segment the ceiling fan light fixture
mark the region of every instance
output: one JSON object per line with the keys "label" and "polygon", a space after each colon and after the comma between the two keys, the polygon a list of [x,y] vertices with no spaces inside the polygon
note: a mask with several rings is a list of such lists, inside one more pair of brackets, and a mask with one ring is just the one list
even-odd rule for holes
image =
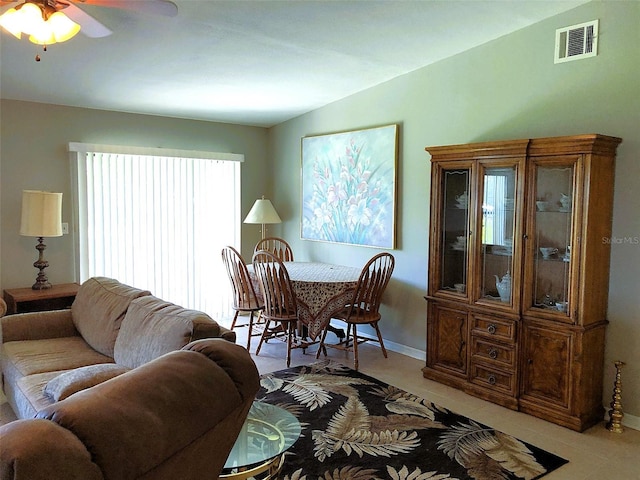
{"label": "ceiling fan light fixture", "polygon": [[68,40],[77,34],[80,30],[80,25],[68,18],[65,14],[51,6],[48,1],[39,2],[28,1],[14,9],[10,9],[0,17],[0,25],[19,39],[21,33],[28,34],[30,42],[42,45],[49,45]]}
{"label": "ceiling fan light fixture", "polygon": [[30,2],[20,5],[16,8],[18,16],[17,18],[18,24],[22,32],[26,34],[32,35],[41,30],[45,22],[42,9],[34,3]]}
{"label": "ceiling fan light fixture", "polygon": [[47,46],[56,43],[55,38],[48,28],[44,28],[35,32],[29,36],[29,40],[34,44],[43,45]]}
{"label": "ceiling fan light fixture", "polygon": [[22,26],[21,15],[15,8],[11,8],[4,13],[4,14],[0,16],[0,25],[6,30],[16,37],[16,38],[21,39],[22,30]]}
{"label": "ceiling fan light fixture", "polygon": [[47,34],[49,36],[49,40],[48,44],[63,42],[68,40],[75,36],[80,30],[80,25],[68,18],[64,13],[58,11],[49,16],[49,17],[45,23],[45,25],[49,31]]}

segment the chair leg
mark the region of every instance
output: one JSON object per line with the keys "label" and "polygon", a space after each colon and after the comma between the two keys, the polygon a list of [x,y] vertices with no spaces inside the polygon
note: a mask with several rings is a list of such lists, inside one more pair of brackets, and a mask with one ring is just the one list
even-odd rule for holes
{"label": "chair leg", "polygon": [[378,327],[378,322],[372,322],[370,325],[374,328],[377,334],[379,343],[385,358],[388,358],[387,352],[383,342],[382,336],[380,331]]}
{"label": "chair leg", "polygon": [[265,324],[265,328],[260,338],[260,340],[257,348],[255,354],[258,355],[260,351],[262,345],[265,340],[266,335],[269,335],[268,328],[271,322],[270,320],[267,320]]}
{"label": "chair leg", "polygon": [[355,324],[353,324],[353,342],[354,364],[354,368],[357,372],[358,370],[359,365],[358,358],[358,343],[357,328]]}
{"label": "chair leg", "polygon": [[295,328],[293,322],[288,322],[287,335],[287,353],[286,364],[288,369],[290,367],[291,359],[292,344],[292,340],[294,333]]}
{"label": "chair leg", "polygon": [[320,359],[319,358],[321,351],[324,351],[324,354],[325,358],[327,355],[327,351],[325,345],[325,341],[327,334],[329,330],[327,325],[324,330],[322,334],[321,339],[318,350],[316,354],[316,359]]}
{"label": "chair leg", "polygon": [[247,345],[246,347],[247,351],[250,351],[251,338],[253,330],[254,322],[254,312],[250,310],[250,316],[248,328],[247,341]]}
{"label": "chair leg", "polygon": [[239,310],[236,310],[232,322],[230,329],[232,330],[235,328],[238,316],[239,316]]}
{"label": "chair leg", "polygon": [[297,348],[302,348],[303,354],[305,354],[308,347],[308,343],[305,339],[307,338],[306,332],[306,328],[300,328],[301,322],[297,321],[293,330],[293,339],[296,344],[299,342],[299,347]]}
{"label": "chair leg", "polygon": [[254,317],[253,326],[251,332],[250,330],[250,335],[253,336],[260,336],[262,335],[262,331],[260,329],[260,325],[264,325],[265,323],[266,322],[262,320],[262,310],[258,310],[256,315]]}
{"label": "chair leg", "polygon": [[[346,335],[344,341],[346,349],[347,348],[349,347],[349,344],[351,336],[351,331],[352,325],[348,323],[347,326]],[[355,331],[355,327],[354,325],[354,329]],[[342,343],[342,341],[339,342]]]}

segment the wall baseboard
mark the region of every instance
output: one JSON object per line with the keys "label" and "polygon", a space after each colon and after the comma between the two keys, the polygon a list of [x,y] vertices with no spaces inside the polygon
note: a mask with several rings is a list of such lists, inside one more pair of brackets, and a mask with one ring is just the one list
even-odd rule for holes
{"label": "wall baseboard", "polygon": [[[385,339],[384,344],[387,349],[394,352],[402,354],[415,359],[422,360],[426,362],[426,351],[417,349],[393,342],[391,342]],[[377,338],[365,334],[364,336],[369,337],[377,341]]]}

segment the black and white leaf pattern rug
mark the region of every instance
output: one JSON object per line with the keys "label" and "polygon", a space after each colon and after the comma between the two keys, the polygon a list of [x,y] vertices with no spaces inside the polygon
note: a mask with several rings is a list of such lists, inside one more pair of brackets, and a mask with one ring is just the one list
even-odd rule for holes
{"label": "black and white leaf pattern rug", "polygon": [[258,400],[287,409],[301,422],[302,435],[289,450],[279,477],[283,480],[483,480],[538,479],[565,464],[567,460],[536,447],[395,387],[331,361],[322,361],[309,365],[301,366],[262,375]]}

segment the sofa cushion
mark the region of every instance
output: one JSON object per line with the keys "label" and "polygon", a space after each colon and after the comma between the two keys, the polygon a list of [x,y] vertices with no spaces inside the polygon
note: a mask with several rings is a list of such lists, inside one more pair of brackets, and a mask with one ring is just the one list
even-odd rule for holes
{"label": "sofa cushion", "polygon": [[19,393],[14,396],[16,404],[15,407],[15,412],[18,418],[32,418],[42,409],[54,403],[54,400],[43,393],[46,385],[48,381],[64,372],[65,371],[56,371],[52,372],[47,372],[30,375],[19,378],[15,386]]}
{"label": "sofa cushion", "polygon": [[115,364],[99,364],[82,367],[61,373],[48,381],[44,389],[45,393],[56,401],[60,401],[77,392],[91,387],[122,374],[128,371],[128,368]]}
{"label": "sofa cushion", "polygon": [[125,285],[113,279],[102,277],[95,277],[89,279],[82,284],[72,305],[72,319],[78,331],[91,347],[102,354],[112,357],[116,339],[122,321],[129,305],[133,299],[143,296],[150,295],[150,292]]}
{"label": "sofa cushion", "polygon": [[113,363],[113,358],[94,351],[80,336],[47,339],[9,342],[3,345],[2,354],[2,368],[5,376],[11,376],[15,370],[17,376],[22,376],[45,372],[67,370],[99,363]]}
{"label": "sofa cushion", "polygon": [[49,380],[66,370],[101,363],[113,363],[113,358],[101,354],[92,349],[80,336],[9,342],[2,345],[2,353],[0,357],[4,379],[5,394],[18,418],[31,418],[38,410],[54,401],[44,395],[44,387]]}
{"label": "sofa cushion", "polygon": [[171,351],[178,350],[190,342],[199,339],[220,336],[220,326],[206,314],[199,311],[186,309],[152,296],[147,296],[132,301],[123,321],[115,344],[114,359],[117,364],[131,368],[135,368]]}

